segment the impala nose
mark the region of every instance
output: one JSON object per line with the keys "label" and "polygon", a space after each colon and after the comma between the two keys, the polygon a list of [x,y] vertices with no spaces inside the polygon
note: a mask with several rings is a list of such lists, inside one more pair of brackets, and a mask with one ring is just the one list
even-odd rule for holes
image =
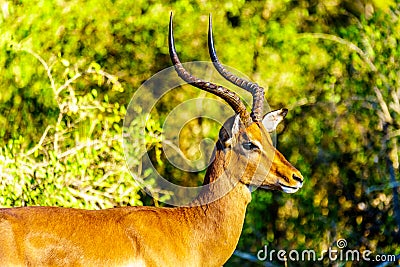
{"label": "impala nose", "polygon": [[303,182],[303,178],[298,176],[294,174],[292,176],[293,179],[301,183],[300,188],[302,186]]}

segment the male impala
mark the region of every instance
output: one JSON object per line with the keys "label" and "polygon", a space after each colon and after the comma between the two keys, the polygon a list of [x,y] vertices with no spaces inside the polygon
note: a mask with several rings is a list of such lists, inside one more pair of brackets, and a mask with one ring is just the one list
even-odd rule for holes
{"label": "male impala", "polygon": [[[175,51],[171,15],[169,33],[169,48],[172,61],[179,76],[192,85],[221,97],[232,107],[236,114],[225,123],[221,130],[215,147],[213,161],[207,171],[203,182],[209,186],[201,192],[194,202],[189,207],[162,208],[150,207],[125,207],[94,211],[54,207],[31,207],[0,209],[0,266],[208,266],[222,266],[232,254],[237,244],[243,225],[246,208],[251,199],[250,186],[254,185],[269,189],[275,189],[290,193],[296,192],[302,186],[303,180],[302,175],[273,146],[268,132],[273,131],[288,111],[284,109],[274,111],[262,116],[264,94],[263,89],[255,84],[236,77],[225,70],[219,62],[214,49],[210,19],[209,34],[209,52],[216,68],[226,79],[251,92],[253,96],[253,105],[251,115],[236,94],[223,87],[195,78],[184,69]],[[228,188],[228,192],[213,202],[209,202],[215,195]]]}

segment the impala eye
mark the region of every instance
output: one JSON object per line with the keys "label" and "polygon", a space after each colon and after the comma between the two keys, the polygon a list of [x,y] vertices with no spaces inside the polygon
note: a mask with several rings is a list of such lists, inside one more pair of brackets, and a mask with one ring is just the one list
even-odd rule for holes
{"label": "impala eye", "polygon": [[250,142],[246,142],[242,144],[243,148],[247,150],[254,150],[259,149],[258,146],[253,143],[249,141]]}

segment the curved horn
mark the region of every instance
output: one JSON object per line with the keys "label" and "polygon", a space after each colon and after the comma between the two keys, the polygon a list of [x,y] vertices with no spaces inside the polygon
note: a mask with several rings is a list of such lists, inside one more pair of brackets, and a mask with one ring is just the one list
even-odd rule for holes
{"label": "curved horn", "polygon": [[248,91],[252,94],[253,98],[253,104],[251,116],[254,122],[261,121],[263,116],[264,93],[264,89],[256,84],[236,76],[224,68],[217,57],[214,45],[212,29],[212,19],[210,13],[209,20],[208,45],[209,49],[209,53],[212,61],[214,65],[217,70],[225,79],[238,86]]}
{"label": "curved horn", "polygon": [[180,61],[175,49],[173,33],[172,12],[170,16],[169,33],[169,38],[168,36],[169,44],[169,51],[172,62],[178,75],[185,81],[198,88],[206,91],[218,96],[228,103],[232,108],[240,117],[243,123],[247,126],[253,122],[245,106],[238,96],[233,92],[223,87],[210,82],[205,81],[197,78],[192,75],[185,69]]}

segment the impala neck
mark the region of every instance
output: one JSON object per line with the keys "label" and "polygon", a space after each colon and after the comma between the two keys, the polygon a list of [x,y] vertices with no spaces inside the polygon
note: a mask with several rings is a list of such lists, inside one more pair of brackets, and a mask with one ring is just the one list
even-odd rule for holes
{"label": "impala neck", "polygon": [[[243,172],[243,170],[232,169],[238,167],[231,164],[229,164],[229,160],[233,153],[224,151],[222,144],[218,141],[215,149],[213,158],[214,158],[207,171],[204,179],[203,186],[207,186],[201,192],[195,202],[198,205],[206,205],[215,202],[213,200],[219,204],[224,198],[228,197],[229,199],[233,197],[237,198],[237,201],[243,201],[245,206],[250,202],[251,198],[250,191],[247,186],[240,182],[240,176]],[[236,205],[239,203],[232,203],[232,205]],[[220,193],[225,191],[225,194]]]}
{"label": "impala neck", "polygon": [[[222,261],[220,262],[216,259],[216,265],[221,265],[231,256],[237,245],[242,229],[244,221],[246,209],[251,199],[251,195],[246,185],[240,182],[238,177],[233,177],[235,172],[231,172],[225,168],[229,160],[229,154],[224,152],[218,144],[214,152],[214,159],[207,171],[204,181],[204,185],[210,185],[205,187],[193,204],[197,207],[188,208],[193,212],[195,210],[198,215],[195,222],[196,228],[203,237],[198,240],[203,240],[197,246],[200,251],[216,253]],[[220,192],[226,192],[222,196]]]}

